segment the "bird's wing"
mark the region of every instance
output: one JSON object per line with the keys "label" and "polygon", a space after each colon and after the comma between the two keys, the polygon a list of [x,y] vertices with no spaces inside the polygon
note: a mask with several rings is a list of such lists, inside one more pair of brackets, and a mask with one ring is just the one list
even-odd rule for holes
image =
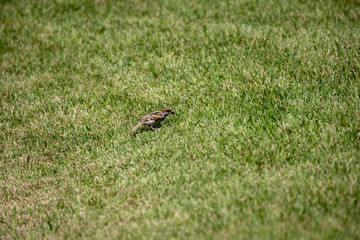
{"label": "bird's wing", "polygon": [[162,119],[164,119],[165,118],[161,111],[156,111],[151,113],[150,113],[140,118],[138,121],[143,122],[152,121],[156,121]]}

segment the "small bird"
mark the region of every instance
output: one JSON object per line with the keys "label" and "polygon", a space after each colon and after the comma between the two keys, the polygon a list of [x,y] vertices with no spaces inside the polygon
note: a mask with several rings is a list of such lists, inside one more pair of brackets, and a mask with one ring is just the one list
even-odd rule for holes
{"label": "small bird", "polygon": [[155,111],[141,117],[138,121],[139,123],[129,132],[131,133],[135,132],[142,124],[147,125],[152,129],[154,125],[158,124],[164,120],[167,116],[171,114],[175,114],[171,109],[167,108],[163,108],[163,109],[159,111]]}

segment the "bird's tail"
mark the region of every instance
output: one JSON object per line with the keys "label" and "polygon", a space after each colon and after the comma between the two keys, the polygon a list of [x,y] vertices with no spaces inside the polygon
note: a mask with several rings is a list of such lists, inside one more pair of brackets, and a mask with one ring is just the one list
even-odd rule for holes
{"label": "bird's tail", "polygon": [[130,134],[136,131],[136,130],[144,123],[140,122],[130,131]]}

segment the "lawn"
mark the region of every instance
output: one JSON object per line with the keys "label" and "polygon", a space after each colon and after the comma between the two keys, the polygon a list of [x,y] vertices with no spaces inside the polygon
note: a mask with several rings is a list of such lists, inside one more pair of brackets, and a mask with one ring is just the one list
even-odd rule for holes
{"label": "lawn", "polygon": [[[110,1],[40,0],[9,0],[0,2],[0,239],[305,239],[360,239],[360,2],[356,0],[239,0],[235,1],[193,0],[156,1],[134,0]],[[128,134],[140,116],[169,106],[176,113],[165,120],[160,129],[149,130],[144,126],[133,135]]]}

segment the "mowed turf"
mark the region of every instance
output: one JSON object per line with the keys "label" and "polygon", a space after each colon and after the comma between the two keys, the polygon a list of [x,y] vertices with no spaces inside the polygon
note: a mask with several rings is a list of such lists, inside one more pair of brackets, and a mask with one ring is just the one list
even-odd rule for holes
{"label": "mowed turf", "polygon": [[[359,1],[311,0],[165,1],[87,1],[61,0],[53,1],[22,0],[0,2],[0,56],[1,62],[0,99],[0,239],[172,239],[360,239],[360,5]],[[143,127],[134,137],[128,134],[140,116],[164,107],[172,108],[177,115],[167,117],[160,129],[151,131]]]}

